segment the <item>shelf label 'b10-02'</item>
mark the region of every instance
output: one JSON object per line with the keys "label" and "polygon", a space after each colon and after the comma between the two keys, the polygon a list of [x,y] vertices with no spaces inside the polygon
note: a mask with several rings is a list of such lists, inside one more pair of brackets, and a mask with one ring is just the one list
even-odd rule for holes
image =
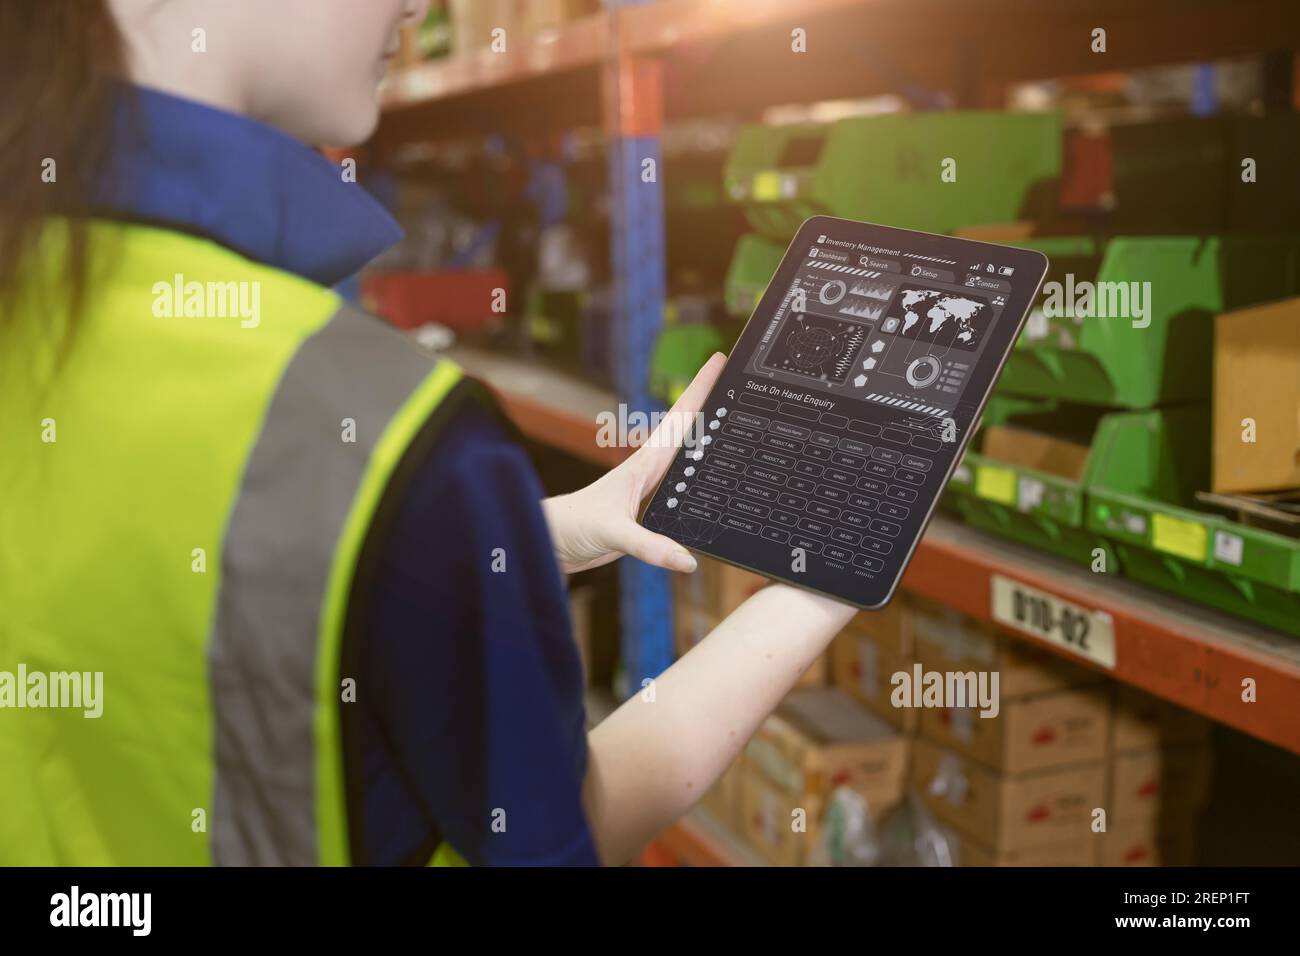
{"label": "shelf label 'b10-02'", "polygon": [[1087,609],[1017,581],[996,574],[991,576],[992,600],[992,616],[995,621],[1010,628],[1045,640],[1070,652],[1109,669],[1114,669],[1116,658],[1113,620],[1107,612]]}

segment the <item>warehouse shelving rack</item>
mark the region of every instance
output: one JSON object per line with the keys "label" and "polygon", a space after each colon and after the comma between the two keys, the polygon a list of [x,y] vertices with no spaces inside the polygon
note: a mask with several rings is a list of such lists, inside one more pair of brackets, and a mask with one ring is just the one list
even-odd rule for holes
{"label": "warehouse shelving rack", "polygon": [[[1290,58],[1300,49],[1300,19],[1294,18],[1294,0],[1058,0],[1028,5],[1010,0],[801,0],[607,0],[603,11],[533,37],[512,40],[508,53],[472,52],[411,68],[389,82],[383,97],[384,118],[370,148],[379,159],[412,144],[484,133],[601,125],[605,133],[611,200],[611,257],[615,278],[616,395],[516,360],[460,349],[455,357],[497,389],[525,434],[604,467],[616,463],[627,450],[596,446],[596,413],[624,402],[632,409],[652,410],[645,380],[665,298],[663,189],[660,138],[664,120],[725,114],[755,116],[767,106],[897,92],[949,91],[952,107],[1000,106],[1007,83],[1265,53]],[[1016,582],[1110,618],[1115,638],[1112,676],[1300,755],[1300,643],[1110,577],[1102,588],[1088,571],[940,518],[933,521],[904,580],[905,588],[992,620],[994,579]],[[671,610],[666,573],[624,561],[622,624],[623,659],[632,688],[671,662]],[[687,820],[664,839],[690,862],[728,862],[717,841]],[[754,61],[788,52],[796,29],[803,30],[809,54],[784,56],[781,69],[754,69]],[[1090,38],[1098,26],[1107,30],[1107,52],[1093,53]],[[1256,703],[1241,702],[1242,681],[1255,681]],[[642,176],[646,158],[661,166],[653,182]]]}

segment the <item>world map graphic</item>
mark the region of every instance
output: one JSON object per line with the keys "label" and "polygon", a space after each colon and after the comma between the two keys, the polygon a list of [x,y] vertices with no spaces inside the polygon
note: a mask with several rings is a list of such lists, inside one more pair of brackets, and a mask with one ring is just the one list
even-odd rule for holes
{"label": "world map graphic", "polygon": [[989,308],[988,302],[981,299],[934,289],[904,287],[900,292],[897,308],[901,311],[902,326],[899,334],[908,338],[919,339],[943,346],[954,346],[968,350],[977,348],[985,327],[985,321]]}

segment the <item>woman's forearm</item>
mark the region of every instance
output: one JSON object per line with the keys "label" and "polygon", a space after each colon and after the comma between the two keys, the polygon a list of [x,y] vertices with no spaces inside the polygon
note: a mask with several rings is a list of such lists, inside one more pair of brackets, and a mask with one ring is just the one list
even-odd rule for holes
{"label": "woman's forearm", "polygon": [[856,612],[852,607],[783,584],[773,584],[754,594],[693,649],[648,687],[635,695],[589,733],[589,760],[584,792],[587,813],[602,859],[608,864],[626,863],[643,845],[685,813],[716,782],[762,722]]}

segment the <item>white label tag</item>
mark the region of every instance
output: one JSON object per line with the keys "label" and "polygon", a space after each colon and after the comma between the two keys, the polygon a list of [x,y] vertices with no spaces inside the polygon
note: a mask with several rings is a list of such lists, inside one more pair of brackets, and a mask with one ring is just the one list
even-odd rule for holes
{"label": "white label tag", "polygon": [[1042,503],[1045,487],[1040,480],[1027,476],[1020,476],[1018,485],[1017,508],[1023,512],[1028,511]]}
{"label": "white label tag", "polygon": [[1243,539],[1237,535],[1222,531],[1216,531],[1214,538],[1214,556],[1217,561],[1238,566],[1242,563],[1244,544]]}
{"label": "white label tag", "polygon": [[1045,313],[1042,309],[1036,308],[1029,313],[1022,335],[1026,341],[1032,341],[1041,340],[1047,337],[1050,326]]}
{"label": "white label tag", "polygon": [[1109,669],[1115,669],[1115,645],[1113,619],[1106,612],[1084,608],[1014,580],[994,574],[991,578],[992,596],[992,611],[994,620],[1015,630],[1035,636]]}

